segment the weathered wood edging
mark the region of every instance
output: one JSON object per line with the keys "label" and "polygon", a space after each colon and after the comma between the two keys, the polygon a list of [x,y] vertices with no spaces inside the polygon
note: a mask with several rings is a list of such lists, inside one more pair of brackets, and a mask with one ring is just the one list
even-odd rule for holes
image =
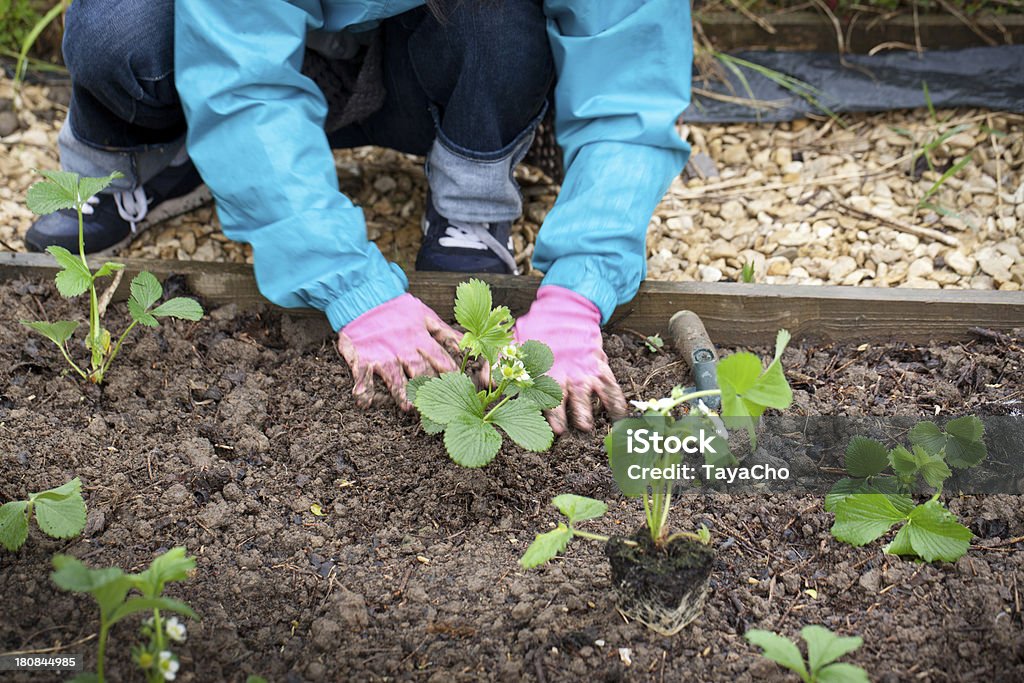
{"label": "weathered wood edging", "polygon": [[[899,340],[911,343],[943,342],[972,339],[971,326],[1003,331],[1024,326],[1024,292],[814,286],[646,281],[634,301],[617,309],[610,322],[611,328],[627,328],[644,334],[667,333],[668,320],[675,311],[687,308],[699,314],[713,339],[720,344],[760,344],[772,342],[778,329],[787,327],[795,337],[847,342]],[[129,277],[141,270],[148,270],[162,280],[173,275],[183,277],[189,289],[211,307],[234,303],[244,310],[268,303],[258,292],[251,266],[226,263],[119,259],[128,269],[116,298],[127,298]],[[411,273],[409,289],[445,318],[450,320],[455,288],[467,276],[450,273]],[[490,275],[480,276],[491,284],[496,302],[508,305],[516,315],[526,311],[540,282],[538,278]],[[51,279],[58,270],[47,254],[0,253],[0,280],[23,277]],[[292,314],[320,316],[319,312],[292,310]]]}

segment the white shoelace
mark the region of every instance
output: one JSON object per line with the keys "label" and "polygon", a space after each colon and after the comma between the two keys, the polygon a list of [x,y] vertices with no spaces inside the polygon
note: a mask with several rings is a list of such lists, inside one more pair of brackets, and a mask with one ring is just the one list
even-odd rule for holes
{"label": "white shoelace", "polygon": [[[148,205],[151,200],[146,196],[144,188],[140,186],[131,191],[119,191],[112,194],[120,216],[130,224],[133,233],[137,232],[137,225],[144,220],[148,212]],[[95,195],[88,198],[82,210],[83,214],[89,215],[94,213],[94,207],[101,200]]]}
{"label": "white shoelace", "polygon": [[491,233],[486,224],[480,223],[461,223],[451,222],[445,232],[445,236],[439,239],[440,246],[452,248],[464,248],[478,250],[492,250],[507,267],[511,273],[518,274],[518,269],[510,250],[510,246],[502,245]]}

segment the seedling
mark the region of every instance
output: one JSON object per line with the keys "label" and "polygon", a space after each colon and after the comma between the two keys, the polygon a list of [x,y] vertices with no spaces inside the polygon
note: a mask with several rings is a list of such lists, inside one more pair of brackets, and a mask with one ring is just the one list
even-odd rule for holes
{"label": "seedling", "polygon": [[652,353],[658,353],[664,348],[664,341],[658,333],[653,335],[647,336],[644,339],[645,346]]}
{"label": "seedling", "polygon": [[[719,361],[716,369],[719,389],[688,392],[677,386],[667,398],[632,402],[644,417],[631,419],[639,424],[646,421],[654,423],[662,433],[672,433],[682,438],[703,430],[714,435],[715,455],[705,453],[705,464],[713,468],[736,464],[722,435],[725,426],[744,428],[754,440],[754,422],[769,408],[786,409],[792,401],[792,392],[781,368],[781,356],[790,338],[789,332],[782,330],[777,335],[775,356],[767,368],[763,370],[759,357],[743,351]],[[525,568],[532,568],[549,561],[565,548],[573,536],[607,542],[609,537],[578,530],[575,523],[599,517],[606,511],[606,505],[600,501],[573,495],[562,495],[551,501],[568,519],[568,524],[562,523],[553,531],[538,535],[519,562]],[[708,544],[711,536],[705,527],[695,533],[684,532],[668,535],[668,520],[674,480],[660,479],[641,487],[638,492],[624,488],[626,495],[640,495],[643,499],[647,530],[655,547],[661,548],[677,538],[686,538]],[[605,445],[613,471],[617,469],[616,459],[625,457],[624,449],[617,446],[614,432],[605,437]],[[722,420],[705,408],[700,399],[719,395],[722,400]],[[679,459],[679,454],[663,453],[650,466],[663,470]],[[684,404],[694,404],[690,416],[677,421],[671,413]]]}
{"label": "seedling", "polygon": [[74,173],[55,171],[39,171],[47,180],[36,183],[28,190],[27,203],[32,212],[43,215],[66,209],[76,209],[79,229],[79,256],[75,256],[61,246],[51,246],[46,249],[63,269],[56,276],[56,286],[63,296],[71,298],[88,292],[90,298],[89,329],[85,344],[92,358],[87,372],[71,358],[67,345],[79,324],[75,321],[42,322],[20,321],[55,343],[67,362],[83,379],[100,385],[128,334],[139,324],[157,328],[159,318],[170,317],[198,321],[204,312],[195,300],[184,297],[173,298],[153,307],[163,295],[162,284],[150,273],[142,271],[131,282],[128,308],[132,321],[113,345],[110,331],[103,327],[101,320],[105,307],[97,293],[96,282],[101,278],[115,276],[112,286],[103,297],[104,302],[108,301],[120,278],[124,264],[105,262],[96,272],[92,272],[86,259],[84,246],[83,213],[91,198],[122,175],[117,172],[102,178],[82,178]]}
{"label": "seedling", "polygon": [[[881,537],[897,525],[902,525],[895,537],[885,548],[886,553],[916,557],[930,562],[938,560],[954,562],[966,553],[973,535],[939,500],[944,483],[952,474],[950,467],[964,469],[978,465],[988,454],[983,440],[984,424],[975,416],[966,416],[949,421],[943,430],[930,421],[919,422],[909,432],[910,448],[900,445],[888,450],[881,442],[863,437],[854,437],[847,446],[845,465],[849,476],[837,482],[825,499],[825,510],[835,513],[835,522],[831,530],[835,539],[861,547]],[[923,485],[935,491],[925,503],[916,504],[909,495]]]}
{"label": "seedling", "polygon": [[859,637],[840,637],[824,626],[810,625],[801,629],[801,636],[807,645],[807,656],[806,660],[795,643],[784,637],[765,630],[753,629],[746,632],[743,638],[762,649],[765,657],[798,674],[804,683],[869,683],[870,679],[863,668],[837,660],[861,647],[863,639]]}
{"label": "seedling", "polygon": [[15,552],[23,545],[27,538],[30,518],[34,514],[39,528],[50,537],[58,539],[72,538],[82,532],[86,523],[86,506],[81,494],[81,480],[76,478],[61,486],[38,493],[29,494],[28,500],[13,501],[0,505],[0,542],[8,551]]}
{"label": "seedling", "polygon": [[[537,452],[548,450],[553,440],[553,434],[541,411],[557,407],[562,399],[561,388],[555,380],[545,374],[553,364],[553,354],[547,346],[537,341],[527,341],[519,345],[513,343],[513,319],[507,307],[493,307],[490,289],[487,283],[474,279],[458,285],[454,311],[457,322],[467,330],[459,345],[464,352],[460,371],[445,373],[436,378],[416,377],[407,384],[407,396],[419,411],[424,430],[430,434],[444,433],[444,445],[449,455],[456,463],[468,467],[482,467],[493,459],[502,445],[503,438],[497,427],[524,449]],[[486,361],[490,371],[486,387],[480,392],[465,373],[469,361]]]}
{"label": "seedling", "polygon": [[[143,668],[148,681],[152,683],[174,679],[179,666],[177,658],[170,649],[170,641],[183,641],[185,636],[184,626],[174,617],[165,620],[160,613],[171,612],[197,620],[198,616],[186,603],[162,595],[167,582],[187,580],[195,567],[195,559],[186,556],[184,547],[175,547],[154,559],[148,568],[140,573],[128,574],[116,567],[91,570],[75,557],[59,554],[52,559],[55,570],[50,577],[62,589],[91,595],[100,608],[100,622],[97,651],[97,670],[95,674],[84,674],[76,677],[76,681],[102,683],[105,679],[105,654],[109,632],[112,626],[130,615],[148,612],[153,616],[142,624],[141,631],[147,642],[132,648],[133,660]],[[128,595],[134,589],[139,595]]]}
{"label": "seedling", "polygon": [[748,261],[743,263],[740,274],[741,282],[746,283],[755,283],[755,267],[753,263]]}

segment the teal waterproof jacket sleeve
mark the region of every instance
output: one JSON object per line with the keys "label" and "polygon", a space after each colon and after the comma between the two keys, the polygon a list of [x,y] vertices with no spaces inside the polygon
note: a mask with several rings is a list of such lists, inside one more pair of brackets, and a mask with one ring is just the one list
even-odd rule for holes
{"label": "teal waterproof jacket sleeve", "polygon": [[367,237],[363,212],[339,192],[334,160],[323,128],[327,108],[323,95],[313,81],[301,73],[306,29],[323,27],[324,18],[320,1],[288,2],[281,0],[177,0],[175,7],[175,54],[176,82],[188,123],[187,149],[216,198],[224,235],[253,245],[255,275],[261,292],[274,303],[289,307],[310,306],[324,311],[336,331],[367,310],[405,293],[408,281],[399,266],[389,263]]}
{"label": "teal waterproof jacket sleeve", "polygon": [[604,3],[581,0],[546,0],[549,34],[558,73],[556,92],[556,133],[565,155],[566,175],[559,197],[539,233],[533,260],[534,267],[546,272],[544,283],[569,288],[598,305],[605,323],[617,305],[631,301],[646,273],[646,233],[649,220],[672,180],[685,167],[690,148],[677,132],[676,120],[689,104],[693,51],[688,0],[612,0]]}

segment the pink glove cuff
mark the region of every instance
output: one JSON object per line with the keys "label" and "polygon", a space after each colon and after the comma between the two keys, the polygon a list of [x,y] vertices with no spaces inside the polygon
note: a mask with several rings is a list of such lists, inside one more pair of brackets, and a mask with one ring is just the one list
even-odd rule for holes
{"label": "pink glove cuff", "polygon": [[540,313],[545,316],[551,316],[563,319],[573,319],[577,322],[588,322],[600,327],[601,313],[598,307],[588,299],[573,291],[557,285],[543,285],[538,290],[535,303],[531,309],[530,313]]}

